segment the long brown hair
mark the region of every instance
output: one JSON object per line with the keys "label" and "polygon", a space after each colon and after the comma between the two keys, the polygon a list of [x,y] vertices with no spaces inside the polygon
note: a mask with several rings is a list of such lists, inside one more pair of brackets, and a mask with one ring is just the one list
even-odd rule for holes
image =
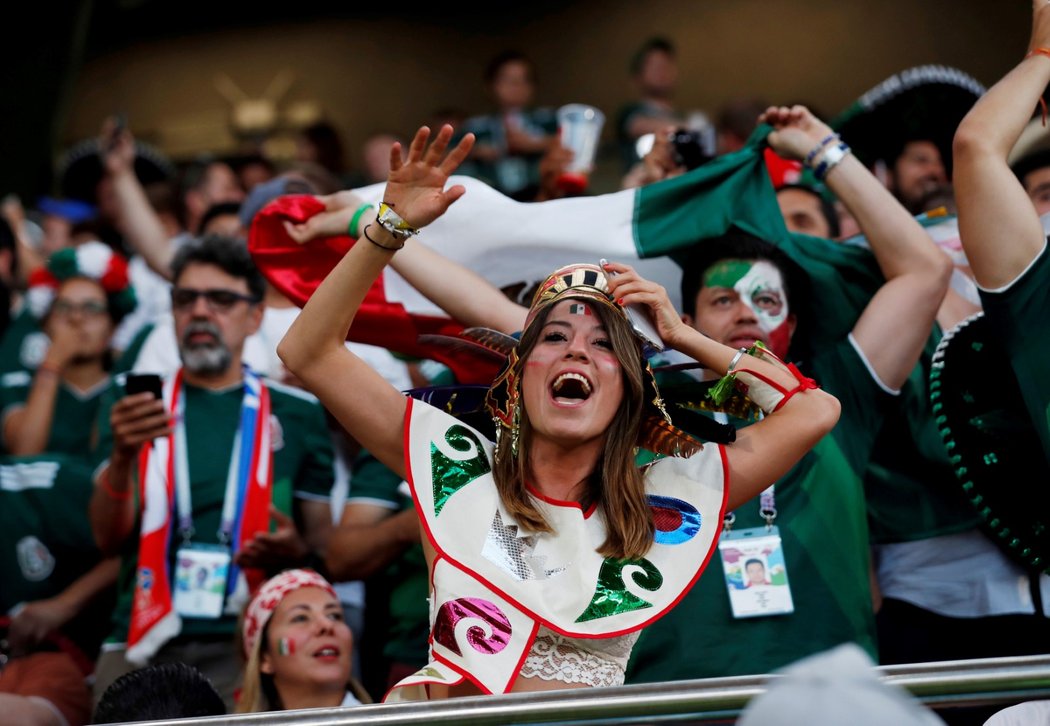
{"label": "long brown hair", "polygon": [[[236,713],[248,713],[281,710],[280,700],[275,688],[272,675],[261,672],[262,655],[267,649],[269,622],[267,622],[257,639],[254,649],[248,656],[244,669],[242,686],[236,706]],[[239,643],[238,650],[243,653],[241,634],[243,629],[240,625],[237,630]]]}
{"label": "long brown hair", "polygon": [[[635,449],[643,411],[643,372],[639,343],[624,317],[601,304],[589,301],[604,325],[621,368],[623,383],[623,400],[607,431],[599,463],[589,480],[587,500],[598,505],[605,517],[607,537],[597,551],[603,556],[624,559],[639,559],[647,553],[653,543],[655,529],[646,496],[643,476],[635,463]],[[493,474],[502,503],[512,517],[528,530],[551,533],[552,529],[524,484],[531,478],[528,466],[532,428],[520,394],[519,456],[512,456],[510,435],[502,435],[497,445]],[[548,305],[524,331],[518,347],[519,366],[523,366],[538,341],[553,305]]]}

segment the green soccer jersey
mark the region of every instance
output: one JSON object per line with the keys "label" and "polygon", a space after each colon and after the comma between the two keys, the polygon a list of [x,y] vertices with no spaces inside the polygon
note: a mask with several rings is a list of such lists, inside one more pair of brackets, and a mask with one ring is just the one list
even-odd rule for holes
{"label": "green soccer jersey", "polygon": [[1015,281],[1005,288],[995,291],[980,290],[980,294],[985,314],[1006,353],[1022,394],[1032,423],[1040,439],[1045,457],[1050,461],[1050,377],[1047,373],[1050,359],[1050,335],[1046,334],[1050,300],[1050,255],[1045,246],[1041,252]]}
{"label": "green soccer jersey", "polygon": [[[218,544],[229,464],[235,436],[240,421],[243,385],[216,391],[185,384],[185,426],[189,459],[190,488],[195,544]],[[265,380],[271,394],[273,465],[273,505],[285,514],[292,514],[293,497],[316,499],[329,497],[333,481],[333,452],[322,407],[312,395],[304,391]],[[137,533],[129,537],[121,553],[120,601],[114,616],[114,630],[108,640],[121,643],[126,639],[139,543]],[[235,617],[225,616],[218,619],[183,619],[182,635],[233,634],[236,624]],[[108,452],[112,445],[107,409],[100,418],[100,452]],[[169,564],[174,572],[175,550],[173,546],[169,551]]]}
{"label": "green soccer jersey", "polygon": [[[58,594],[99,563],[100,555],[95,546],[87,514],[88,503],[93,491],[91,466],[82,459],[57,455],[44,455],[32,457],[7,457],[0,459],[0,554],[0,613],[6,613],[17,604],[49,598]],[[63,628],[63,633],[72,638],[90,655],[98,644],[99,630],[105,626],[112,602],[95,602]]]}
{"label": "green soccer jersey", "polygon": [[46,354],[49,343],[47,335],[41,331],[39,320],[24,307],[12,321],[0,340],[0,374],[23,370],[35,370]]}
{"label": "green soccer jersey", "polygon": [[524,193],[534,193],[539,183],[539,161],[542,155],[538,153],[525,155],[508,153],[505,129],[507,123],[517,124],[522,131],[535,137],[545,137],[557,133],[558,125],[554,112],[549,109],[539,108],[517,112],[509,119],[501,115],[486,115],[473,117],[466,120],[460,130],[460,134],[475,133],[477,147],[488,146],[500,151],[499,157],[490,161],[482,161],[478,159],[469,159],[461,165],[458,173],[479,178],[508,196],[513,196]]}
{"label": "green soccer jersey", "polygon": [[[368,581],[367,589],[368,607],[366,612],[367,626],[371,635],[377,635],[373,631],[378,628],[382,634],[383,654],[387,661],[422,666],[427,662],[429,630],[428,600],[429,594],[428,571],[421,543],[408,548],[379,574]],[[365,451],[355,461],[347,504],[351,506],[356,502],[374,504],[396,512],[415,509],[411,496],[400,477]]]}
{"label": "green soccer jersey", "polygon": [[[846,339],[805,365],[803,369],[842,402],[842,415],[836,427],[775,485],[776,525],[779,529],[794,606],[793,614],[739,619],[732,617],[722,563],[716,553],[696,585],[672,611],[643,631],[628,667],[627,682],[633,683],[766,673],[805,656],[847,641],[856,642],[874,656],[876,643],[869,580],[869,547],[862,478],[889,396],[878,386],[850,342]],[[734,530],[765,525],[756,499],[736,509]]]}
{"label": "green soccer jersey", "polygon": [[935,423],[929,396],[929,377],[933,352],[940,337],[940,329],[936,329],[917,365],[902,388],[898,398],[889,409],[873,449],[872,459],[865,477],[865,487],[872,543],[882,544],[914,541],[966,531],[975,528],[981,519],[976,510],[966,499],[948,458],[948,454]]}
{"label": "green soccer jersey", "polygon": [[[88,391],[80,391],[64,383],[60,383],[55,401],[51,428],[45,452],[89,458],[94,447],[94,428],[100,408],[114,385],[109,377]],[[26,371],[13,371],[0,376],[0,415],[5,418],[14,408],[24,406],[28,398],[33,379],[33,373]],[[4,452],[8,452],[8,444],[4,441]]]}

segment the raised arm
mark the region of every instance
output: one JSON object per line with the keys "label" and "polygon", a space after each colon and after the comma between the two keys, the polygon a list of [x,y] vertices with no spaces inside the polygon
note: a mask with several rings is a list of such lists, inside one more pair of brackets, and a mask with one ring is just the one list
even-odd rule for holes
{"label": "raised arm", "polygon": [[[362,236],[319,287],[278,346],[278,354],[287,367],[331,411],[349,433],[392,470],[404,476],[402,427],[406,405],[402,395],[344,345],[345,336],[370,286],[401,245],[401,241],[375,222],[366,227]],[[447,124],[428,147],[429,130],[425,126],[417,132],[403,160],[399,143],[391,148],[391,169],[383,200],[417,230],[443,214],[466,190],[460,185],[444,190],[449,176],[468,153],[474,140],[469,134],[446,156],[445,152],[454,131]]]}
{"label": "raised arm", "polygon": [[[513,302],[489,281],[414,239],[409,239],[402,250],[391,259],[390,266],[424,296],[466,327],[488,327],[510,334],[521,330],[528,309]],[[364,205],[361,199],[351,192],[340,192],[326,197],[318,197],[326,204],[326,211],[316,215],[303,224],[288,226],[289,235],[299,243],[322,237],[344,234],[357,211]],[[357,229],[362,230],[375,221],[376,211],[368,208],[358,217]]]}
{"label": "raised arm", "polygon": [[[951,261],[930,239],[924,230],[879,181],[853,155],[848,155],[826,172],[825,182],[851,213],[866,236],[886,281],[869,303],[853,328],[852,337],[881,383],[891,390],[899,389],[913,368],[930,334],[935,317],[947,290],[951,274]],[[776,128],[767,139],[775,151],[785,158],[803,160],[833,132],[801,105],[790,108],[770,108],[759,120]],[[824,146],[824,152],[814,155],[814,164],[829,158],[835,143]]]}
{"label": "raised arm", "polygon": [[727,373],[732,363],[739,376],[746,371],[772,382],[775,387],[789,393],[782,401],[774,390],[768,404],[762,404],[768,415],[758,422],[739,431],[736,442],[726,448],[731,484],[727,506],[732,509],[756,496],[785,473],[837,423],[840,409],[838,399],[818,388],[809,388],[788,369],[751,356],[740,359],[736,350],[717,342],[685,324],[671,303],[663,287],[641,277],[628,265],[608,263],[606,269],[617,274],[610,279],[610,294],[628,304],[642,304],[648,306],[661,338],[665,344],[693,358],[720,376]]}
{"label": "raised arm", "polygon": [[142,186],[134,172],[134,140],[128,130],[117,128],[113,119],[108,119],[104,124],[99,146],[105,172],[111,180],[118,216],[116,224],[128,245],[143,258],[150,268],[165,279],[171,279],[170,266],[174,253],[170,240],[160,219],[151,205]]}
{"label": "raised arm", "polygon": [[1031,116],[1050,80],[1050,58],[1035,50],[1050,49],[1050,5],[1044,0],[1035,0],[1028,56],[990,89],[974,106],[958,127],[953,144],[953,173],[961,240],[977,283],[988,289],[1000,288],[1015,280],[1043,248],[1046,238],[1037,213],[1022,185],[1007,165],[1008,155]]}

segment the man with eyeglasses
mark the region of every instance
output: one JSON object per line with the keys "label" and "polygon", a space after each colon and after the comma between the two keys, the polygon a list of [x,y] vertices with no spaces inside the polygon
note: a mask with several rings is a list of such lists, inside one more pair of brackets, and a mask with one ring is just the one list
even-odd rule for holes
{"label": "man with eyeglasses", "polygon": [[90,509],[94,537],[102,551],[121,554],[120,600],[114,616],[114,628],[96,668],[97,693],[120,675],[148,662],[186,662],[203,670],[231,706],[240,666],[234,644],[235,622],[249,590],[268,574],[312,561],[326,540],[332,524],[329,496],[333,481],[333,453],[322,408],[311,394],[261,378],[242,362],[245,340],[260,327],[264,282],[241,240],[207,237],[182,247],[173,262],[172,310],[182,368],[165,381],[162,400],[148,392],[124,396],[105,412],[100,423],[100,454],[110,458],[99,470]]}

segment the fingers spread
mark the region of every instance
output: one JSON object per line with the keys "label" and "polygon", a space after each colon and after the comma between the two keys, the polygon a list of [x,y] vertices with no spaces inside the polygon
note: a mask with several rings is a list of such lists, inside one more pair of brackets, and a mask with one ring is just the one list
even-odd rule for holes
{"label": "fingers spread", "polygon": [[449,176],[466,158],[474,146],[476,136],[472,133],[468,133],[447,156],[440,166],[441,171]]}
{"label": "fingers spread", "polygon": [[425,163],[431,166],[436,166],[443,155],[453,134],[453,130],[450,125],[446,124],[441,127],[438,134],[426,151],[424,158]]}
{"label": "fingers spread", "polygon": [[408,155],[407,162],[410,163],[421,160],[425,149],[427,140],[430,134],[430,129],[426,126],[422,126],[416,133],[410,145]]}
{"label": "fingers spread", "polygon": [[463,185],[456,185],[451,187],[443,193],[443,198],[446,208],[463,196],[466,190]]}
{"label": "fingers spread", "polygon": [[402,167],[403,163],[401,152],[401,146],[400,142],[394,142],[391,147],[390,152],[390,171],[397,171]]}

